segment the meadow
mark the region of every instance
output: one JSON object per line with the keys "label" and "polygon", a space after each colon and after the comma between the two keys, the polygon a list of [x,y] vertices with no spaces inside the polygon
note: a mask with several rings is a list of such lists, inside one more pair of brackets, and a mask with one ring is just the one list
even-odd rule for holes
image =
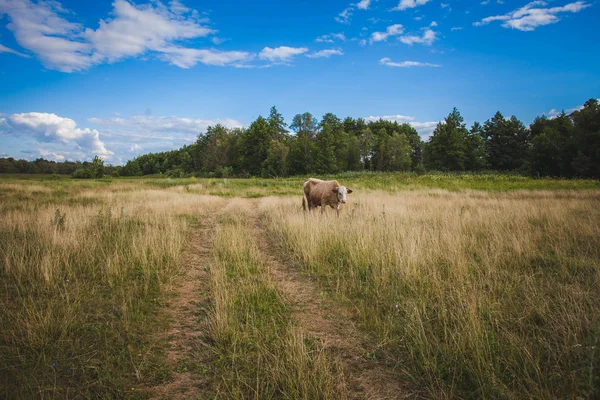
{"label": "meadow", "polygon": [[347,174],[336,178],[354,190],[339,219],[331,210],[323,216],[304,214],[300,208],[303,179],[214,179],[120,178],[80,181],[49,176],[5,176],[0,178],[0,396],[6,398],[220,398],[224,399],[497,398],[593,398],[600,395],[600,182],[589,180],[532,179],[513,175],[479,174]]}

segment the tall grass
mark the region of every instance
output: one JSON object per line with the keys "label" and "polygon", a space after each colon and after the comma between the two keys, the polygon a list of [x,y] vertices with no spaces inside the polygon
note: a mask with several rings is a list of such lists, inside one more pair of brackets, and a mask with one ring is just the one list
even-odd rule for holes
{"label": "tall grass", "polygon": [[353,309],[362,326],[381,342],[382,350],[377,356],[394,362],[404,373],[398,378],[411,381],[417,387],[426,387],[431,397],[452,398],[590,398],[600,395],[600,356],[597,351],[600,332],[600,195],[596,192],[520,192],[497,194],[478,192],[455,193],[438,190],[407,192],[392,196],[386,193],[356,194],[344,215],[338,219],[331,213],[323,218],[293,212],[299,200],[263,199],[261,208],[269,222],[270,233],[297,262],[320,278],[345,304]]}
{"label": "tall grass", "polygon": [[247,201],[233,200],[220,218],[215,240],[215,258],[210,270],[214,308],[211,315],[211,334],[217,356],[215,365],[219,379],[216,398],[237,399],[269,399],[274,398],[297,399],[342,399],[346,397],[343,379],[330,356],[320,345],[306,337],[303,331],[292,320],[288,305],[270,276],[268,263],[256,244],[256,232],[252,232]]}
{"label": "tall grass", "polygon": [[143,380],[160,381],[169,377],[150,338],[156,322],[154,311],[159,303],[162,286],[171,280],[178,270],[186,229],[192,215],[201,216],[217,199],[147,190],[120,190],[108,187],[91,189],[80,187],[65,195],[62,188],[33,185],[2,185],[2,216],[0,220],[0,320],[0,398],[115,398],[136,396],[133,387]]}

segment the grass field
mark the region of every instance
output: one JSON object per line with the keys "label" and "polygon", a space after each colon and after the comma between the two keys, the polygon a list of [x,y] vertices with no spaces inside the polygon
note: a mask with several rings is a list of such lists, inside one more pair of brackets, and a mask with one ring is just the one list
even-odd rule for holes
{"label": "grass field", "polygon": [[600,396],[600,185],[598,181],[537,179],[508,175],[471,175],[345,174],[338,180],[355,190],[339,219],[333,214],[307,216],[300,211],[302,179],[183,179],[145,178],[78,181],[56,177],[0,177],[0,197],[0,398],[220,398],[224,399],[455,398],[594,398]]}

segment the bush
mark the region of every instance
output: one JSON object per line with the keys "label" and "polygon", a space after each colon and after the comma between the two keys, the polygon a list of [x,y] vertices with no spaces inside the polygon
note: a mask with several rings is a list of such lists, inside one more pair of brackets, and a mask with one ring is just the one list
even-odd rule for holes
{"label": "bush", "polygon": [[73,173],[72,177],[76,179],[91,179],[92,177],[90,172],[88,168],[79,168]]}
{"label": "bush", "polygon": [[78,179],[96,179],[104,177],[104,162],[99,156],[95,156],[91,163],[84,163],[83,167],[76,170],[73,174],[73,178]]}

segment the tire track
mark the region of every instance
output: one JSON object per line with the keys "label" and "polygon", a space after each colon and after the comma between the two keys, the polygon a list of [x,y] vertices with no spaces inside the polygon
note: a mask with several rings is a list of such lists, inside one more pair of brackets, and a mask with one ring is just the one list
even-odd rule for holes
{"label": "tire track", "polygon": [[416,397],[400,384],[391,371],[379,361],[365,358],[371,351],[363,344],[368,342],[368,338],[353,325],[349,314],[322,295],[318,282],[313,278],[304,274],[295,266],[293,261],[286,259],[273,241],[268,240],[268,232],[260,218],[258,208],[254,208],[253,220],[254,236],[260,249],[269,265],[272,277],[291,304],[294,318],[310,337],[318,341],[336,356],[336,362],[341,365],[346,377],[347,388],[353,398],[358,399],[363,398],[380,400],[412,398]]}
{"label": "tire track", "polygon": [[176,297],[170,302],[166,311],[171,322],[167,331],[162,333],[168,344],[165,350],[165,357],[168,365],[173,372],[173,380],[167,384],[151,388],[151,399],[162,399],[167,398],[172,400],[199,398],[201,394],[211,390],[209,378],[187,366],[209,364],[211,356],[209,348],[205,341],[208,334],[206,325],[207,321],[207,308],[210,303],[210,289],[207,268],[212,259],[212,244],[216,223],[217,209],[203,215],[199,226],[190,230],[190,237],[184,257],[183,275],[180,279],[175,289]]}

